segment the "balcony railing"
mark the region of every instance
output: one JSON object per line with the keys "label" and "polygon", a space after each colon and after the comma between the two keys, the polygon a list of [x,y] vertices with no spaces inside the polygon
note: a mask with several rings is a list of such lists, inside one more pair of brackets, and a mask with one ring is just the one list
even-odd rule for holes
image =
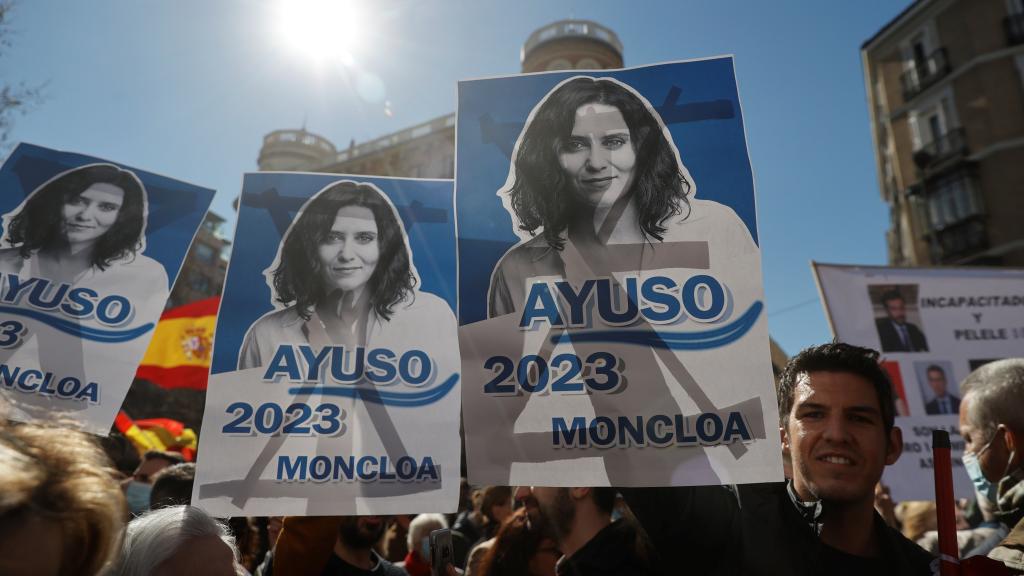
{"label": "balcony railing", "polygon": [[930,171],[941,167],[948,161],[963,157],[967,150],[964,130],[960,127],[948,131],[913,152],[913,159],[918,168],[926,173]]}
{"label": "balcony railing", "polygon": [[938,48],[923,62],[916,62],[900,76],[904,101],[909,101],[942,78],[950,72],[950,68],[945,48]]}
{"label": "balcony railing", "polygon": [[1024,14],[1011,14],[1004,19],[1003,22],[1008,45],[1012,46],[1019,44],[1024,43]]}
{"label": "balcony railing", "polygon": [[914,188],[915,201],[911,203],[917,213],[917,219],[921,226],[921,236],[929,245],[932,261],[936,263],[950,263],[959,261],[988,247],[984,203],[973,170],[968,168],[958,170],[935,181],[920,184]]}
{"label": "balcony railing", "polygon": [[985,225],[983,219],[979,217],[973,217],[935,233],[930,246],[933,263],[949,264],[962,261],[988,248],[989,244]]}

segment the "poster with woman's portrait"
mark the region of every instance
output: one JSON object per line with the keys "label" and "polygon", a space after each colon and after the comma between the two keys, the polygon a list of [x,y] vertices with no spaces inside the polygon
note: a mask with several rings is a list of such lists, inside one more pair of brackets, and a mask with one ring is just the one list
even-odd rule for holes
{"label": "poster with woman's portrait", "polygon": [[106,435],[127,393],[190,244],[212,200],[214,191],[89,156],[20,144],[0,169],[0,368],[0,409],[16,420],[69,420],[94,433]]}
{"label": "poster with woman's portrait", "polygon": [[233,251],[217,326],[193,501],[214,515],[338,515],[410,513],[456,509],[460,479],[460,369],[456,316],[456,272],[452,182],[303,173],[258,173],[245,176]]}
{"label": "poster with woman's portrait", "polygon": [[542,73],[460,82],[457,124],[457,190],[460,272],[460,336],[463,361],[466,445],[470,482],[484,484],[658,486],[780,481],[782,469],[763,294],[753,182],[731,57],[610,71]]}

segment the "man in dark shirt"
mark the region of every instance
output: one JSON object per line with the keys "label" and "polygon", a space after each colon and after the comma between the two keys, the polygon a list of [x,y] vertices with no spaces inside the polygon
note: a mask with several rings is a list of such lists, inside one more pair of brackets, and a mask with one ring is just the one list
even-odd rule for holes
{"label": "man in dark shirt", "polygon": [[927,367],[926,372],[927,381],[935,396],[935,398],[925,404],[926,413],[930,415],[941,414],[950,414],[955,415],[959,413],[960,403],[960,398],[948,392],[948,383],[945,371],[942,367],[934,364]]}
{"label": "man in dark shirt", "polygon": [[939,561],[886,525],[874,509],[874,489],[885,467],[895,462],[902,452],[902,432],[894,426],[894,405],[890,382],[874,350],[836,343],[807,348],[790,361],[779,382],[778,397],[783,451],[792,462],[792,480],[786,483],[743,485],[734,490],[721,487],[661,489],[629,489],[621,491],[662,558],[683,558],[694,573],[815,575],[822,574],[918,575],[937,574]]}
{"label": "man in dark shirt", "polygon": [[611,516],[616,496],[615,488],[592,488],[582,487],[570,488],[532,487],[529,491],[529,498],[522,498],[522,489],[517,492],[517,497],[526,500],[529,512],[533,503],[547,521],[553,527],[563,554],[556,567],[558,576],[627,575],[643,576],[652,573],[649,560],[639,548],[636,531],[624,521],[612,521]]}
{"label": "man in dark shirt", "polygon": [[914,324],[907,321],[905,300],[902,295],[896,288],[882,294],[881,298],[883,306],[886,312],[886,318],[876,318],[876,328],[879,336],[882,352],[927,352],[929,348],[923,332]]}
{"label": "man in dark shirt", "polygon": [[386,520],[380,516],[350,516],[341,518],[338,527],[338,533],[333,552],[321,576],[407,576],[405,571],[382,558],[373,550],[373,546],[382,536],[386,528]]}

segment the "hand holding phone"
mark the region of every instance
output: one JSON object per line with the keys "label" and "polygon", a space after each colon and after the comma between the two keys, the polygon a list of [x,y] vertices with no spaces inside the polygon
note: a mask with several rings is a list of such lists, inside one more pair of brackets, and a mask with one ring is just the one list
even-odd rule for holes
{"label": "hand holding phone", "polygon": [[431,576],[447,576],[447,569],[448,565],[453,563],[453,547],[450,529],[445,528],[432,531],[429,536]]}

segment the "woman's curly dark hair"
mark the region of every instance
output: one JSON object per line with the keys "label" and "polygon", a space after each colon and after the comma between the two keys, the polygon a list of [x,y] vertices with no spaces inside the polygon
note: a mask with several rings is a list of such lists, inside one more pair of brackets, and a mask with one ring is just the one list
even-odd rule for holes
{"label": "woman's curly dark hair", "polygon": [[63,208],[66,203],[80,195],[93,185],[102,183],[115,186],[124,191],[123,201],[114,225],[95,241],[91,265],[102,271],[115,261],[135,254],[142,249],[146,210],[145,190],[143,184],[134,173],[111,164],[90,164],[62,173],[47,181],[28,196],[20,212],[10,220],[6,239],[11,246],[18,246],[21,258],[28,258],[37,250],[54,248],[66,241],[62,233]]}
{"label": "woman's curly dark hair", "polygon": [[663,132],[662,123],[654,111],[629,89],[617,82],[606,78],[577,77],[560,84],[535,109],[521,136],[514,162],[514,181],[508,192],[520,228],[533,234],[537,228],[543,227],[543,235],[550,246],[560,250],[564,242],[561,236],[573,216],[572,182],[567,178],[558,158],[573,129],[576,112],[583,105],[597,103],[614,106],[621,112],[629,129],[637,160],[635,169],[636,177],[628,193],[635,204],[641,229],[646,236],[661,240],[666,229],[663,225],[668,218],[681,214],[691,187],[681,170],[674,149]]}
{"label": "woman's curly dark hair", "polygon": [[308,321],[314,307],[327,297],[328,293],[320,279],[322,275],[322,266],[318,257],[318,249],[328,235],[340,209],[349,206],[363,206],[373,213],[378,230],[379,256],[377,265],[367,285],[374,311],[385,320],[390,319],[395,305],[404,300],[417,284],[404,238],[403,227],[392,206],[379,190],[370,184],[342,181],[331,184],[316,194],[305,206],[283,240],[277,267],[273,272],[273,284],[279,301],[287,305],[293,302],[300,315]]}
{"label": "woman's curly dark hair", "polygon": [[545,522],[531,522],[525,509],[521,508],[509,516],[502,525],[494,539],[494,542],[482,559],[479,572],[484,576],[529,576],[529,563],[534,555],[539,552],[545,539],[554,541],[554,536]]}

